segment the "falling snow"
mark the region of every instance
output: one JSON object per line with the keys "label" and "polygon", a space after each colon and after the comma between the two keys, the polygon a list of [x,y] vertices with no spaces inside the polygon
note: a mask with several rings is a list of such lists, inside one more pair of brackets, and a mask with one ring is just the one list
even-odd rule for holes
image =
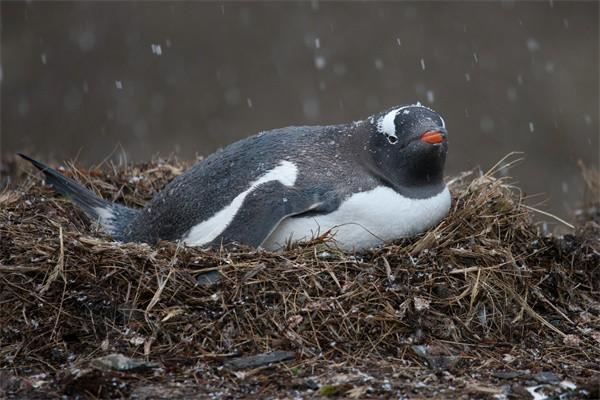
{"label": "falling snow", "polygon": [[526,44],[527,47],[529,51],[536,52],[534,51],[539,51],[541,47],[539,42],[535,39],[530,37],[530,38],[527,39]]}
{"label": "falling snow", "polygon": [[162,54],[162,49],[160,44],[151,44],[151,47],[152,53],[158,56],[161,56]]}
{"label": "falling snow", "polygon": [[425,61],[422,57],[420,60],[420,64],[423,71],[424,70],[426,69]]}
{"label": "falling snow", "polygon": [[310,119],[315,119],[319,116],[320,112],[320,107],[319,102],[317,98],[308,98],[304,100],[303,105],[303,111],[305,116]]}
{"label": "falling snow", "polygon": [[428,90],[427,93],[427,99],[430,104],[434,103],[435,99],[435,96],[433,91],[432,90]]}
{"label": "falling snow", "polygon": [[316,56],[314,60],[315,67],[320,70],[325,68],[327,63],[326,64],[326,59],[322,56]]}

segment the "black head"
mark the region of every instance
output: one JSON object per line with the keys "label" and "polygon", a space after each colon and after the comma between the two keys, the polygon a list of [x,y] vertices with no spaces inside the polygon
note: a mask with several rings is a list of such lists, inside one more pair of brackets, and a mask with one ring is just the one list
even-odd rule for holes
{"label": "black head", "polygon": [[443,173],[447,150],[447,133],[444,121],[440,115],[431,109],[418,105],[413,105],[393,108],[369,118],[371,134],[369,136],[369,157],[372,169],[382,180],[386,184],[392,186],[399,192],[412,197],[429,197],[443,189]]}

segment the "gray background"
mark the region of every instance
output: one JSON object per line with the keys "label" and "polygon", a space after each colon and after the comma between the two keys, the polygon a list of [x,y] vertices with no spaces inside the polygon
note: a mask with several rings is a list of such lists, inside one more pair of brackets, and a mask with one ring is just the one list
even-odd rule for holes
{"label": "gray background", "polygon": [[123,156],[123,148],[129,161],[141,161],[175,152],[182,159],[208,154],[220,147],[258,131],[290,125],[325,124],[358,120],[393,105],[420,101],[442,113],[451,134],[448,175],[479,165],[486,169],[512,150],[526,151],[526,162],[510,171],[527,194],[542,193],[538,200],[547,200],[545,209],[566,217],[581,195],[582,184],[576,160],[598,166],[599,149],[598,130],[598,2],[553,2],[542,2],[239,3],[157,2],[2,2],[1,7],[1,150],[5,156],[22,150],[50,162],[76,158],[87,165],[98,163],[120,144],[115,157]]}

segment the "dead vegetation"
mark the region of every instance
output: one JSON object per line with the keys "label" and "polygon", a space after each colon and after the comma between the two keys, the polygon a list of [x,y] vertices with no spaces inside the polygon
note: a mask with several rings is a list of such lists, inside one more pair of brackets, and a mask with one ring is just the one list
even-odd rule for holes
{"label": "dead vegetation", "polygon": [[[244,248],[203,251],[165,242],[153,247],[136,243],[119,244],[94,229],[84,215],[41,183],[37,174],[24,178],[18,187],[0,192],[0,367],[0,394],[15,396],[58,395],[184,397],[200,391],[229,397],[233,392],[269,396],[327,396],[436,395],[446,398],[470,392],[474,397],[527,395],[522,383],[509,385],[493,373],[524,371],[527,378],[546,370],[575,382],[580,389],[598,374],[600,355],[600,229],[597,218],[582,218],[573,235],[558,237],[541,235],[520,192],[505,179],[495,179],[493,170],[486,174],[468,173],[452,181],[453,203],[451,214],[438,227],[416,238],[407,239],[361,254],[346,254],[335,248],[335,238],[322,237],[276,254]],[[97,170],[70,169],[65,171],[109,199],[139,206],[185,167],[177,163],[164,163]],[[234,358],[275,351],[295,354],[295,359],[278,367],[260,366],[243,373],[226,367]],[[148,362],[150,372],[110,372],[94,367],[92,360],[115,352]],[[210,270],[220,273],[217,284],[202,279]],[[591,171],[586,178],[590,190],[599,190]],[[598,192],[583,210],[597,209]],[[593,396],[593,387],[576,392],[575,396]],[[453,394],[445,391],[450,384],[460,390]],[[454,376],[452,383],[444,383],[444,376]]]}

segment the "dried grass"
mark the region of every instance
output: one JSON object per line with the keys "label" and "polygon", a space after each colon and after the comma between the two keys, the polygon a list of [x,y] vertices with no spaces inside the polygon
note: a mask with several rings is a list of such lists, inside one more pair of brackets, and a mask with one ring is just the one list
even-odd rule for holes
{"label": "dried grass", "polygon": [[[451,181],[453,202],[451,213],[439,226],[416,238],[403,240],[363,254],[349,254],[339,251],[332,240],[324,236],[277,254],[247,249],[204,251],[163,242],[154,247],[136,243],[119,244],[94,229],[84,215],[41,183],[37,174],[25,179],[17,189],[0,193],[0,365],[4,368],[56,371],[63,367],[114,351],[178,365],[274,350],[291,350],[308,360],[343,358],[346,364],[379,357],[412,358],[411,344],[433,343],[460,351],[464,359],[474,358],[510,343],[540,342],[552,337],[563,362],[579,363],[591,371],[598,366],[600,313],[600,228],[593,220],[574,234],[559,238],[541,235],[519,192],[507,179],[494,178],[494,169],[487,174],[467,173]],[[176,163],[157,163],[127,168],[89,171],[73,169],[65,171],[106,197],[131,205],[140,205],[185,167]],[[198,284],[198,275],[216,270],[222,279],[215,285]]]}

